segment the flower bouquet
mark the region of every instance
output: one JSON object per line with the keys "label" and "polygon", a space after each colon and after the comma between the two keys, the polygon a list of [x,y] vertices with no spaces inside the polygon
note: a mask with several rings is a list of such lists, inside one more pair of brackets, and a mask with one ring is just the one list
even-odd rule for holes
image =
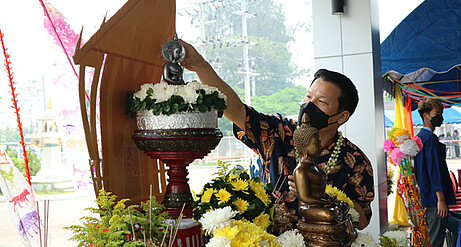
{"label": "flower bouquet", "polygon": [[[228,207],[237,212],[232,218],[236,220],[246,220],[254,223],[265,230],[270,224],[273,218],[274,198],[272,195],[273,188],[271,184],[264,185],[259,178],[250,178],[248,174],[244,171],[228,170],[229,165],[224,162],[218,161],[218,168],[217,177],[210,182],[204,185],[201,193],[197,195],[197,199],[193,205],[194,209],[193,214],[193,218],[199,220],[207,211]],[[207,234],[212,233],[208,231]]]}
{"label": "flower bouquet", "polygon": [[115,203],[117,196],[100,189],[97,199],[98,208],[87,208],[86,210],[98,215],[98,217],[93,217],[87,216],[80,218],[85,221],[82,225],[74,225],[63,228],[74,232],[74,236],[70,239],[78,242],[78,246],[138,246],[161,247],[166,246],[165,241],[168,236],[169,230],[162,231],[161,228],[169,228],[163,222],[167,216],[167,213],[161,211],[165,208],[152,197],[150,201],[145,202],[141,202],[141,205],[133,205],[126,208],[125,203],[130,199],[122,199]]}
{"label": "flower bouquet", "polygon": [[148,83],[141,85],[141,89],[138,91],[134,90],[127,92],[126,108],[125,113],[128,114],[135,115],[137,111],[152,111],[154,115],[161,115],[159,114],[170,115],[179,112],[200,112],[202,113],[210,111],[213,107],[218,113],[218,117],[222,116],[225,109],[227,108],[226,103],[227,99],[226,95],[222,94],[217,88],[208,86],[200,83],[195,80],[184,85],[170,85],[163,81],[159,83]]}
{"label": "flower bouquet", "polygon": [[423,145],[420,138],[417,135],[410,139],[410,134],[408,130],[397,127],[388,132],[388,138],[384,143],[384,151],[388,153],[388,162],[399,167],[401,177],[403,186],[403,192],[398,193],[403,197],[412,225],[412,229],[414,233],[415,243],[416,246],[430,246],[430,245],[426,222],[424,216],[425,212],[420,203],[420,195],[419,190],[416,184],[413,169],[412,157],[416,155],[421,149]]}
{"label": "flower bouquet", "polygon": [[405,232],[398,230],[388,231],[383,234],[381,234],[379,240],[379,244],[374,240],[370,233],[359,233],[357,239],[352,243],[351,247],[360,247],[364,246],[369,247],[381,247],[379,246],[388,247],[406,247],[410,245],[407,234]]}
{"label": "flower bouquet", "polygon": [[237,220],[233,218],[240,212],[232,210],[231,206],[225,206],[227,207],[212,210],[204,214],[202,218],[199,221],[205,231],[213,236],[205,247],[229,247],[233,246],[252,247],[268,246],[291,247],[305,247],[303,236],[296,232],[298,230],[290,230],[278,237],[268,233],[261,227],[244,219]]}

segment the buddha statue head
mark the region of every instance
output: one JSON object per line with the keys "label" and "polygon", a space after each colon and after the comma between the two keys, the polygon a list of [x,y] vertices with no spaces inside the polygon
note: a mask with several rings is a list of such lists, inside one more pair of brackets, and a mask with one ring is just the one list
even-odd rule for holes
{"label": "buddha statue head", "polygon": [[302,117],[302,122],[298,128],[295,131],[293,135],[295,149],[299,152],[301,158],[304,159],[308,158],[312,159],[316,157],[320,154],[321,148],[319,133],[318,129],[312,126],[309,121],[309,118],[305,112]]}

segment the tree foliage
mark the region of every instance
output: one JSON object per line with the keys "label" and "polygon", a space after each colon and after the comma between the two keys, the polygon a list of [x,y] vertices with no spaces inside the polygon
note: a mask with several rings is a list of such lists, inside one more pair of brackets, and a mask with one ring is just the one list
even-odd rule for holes
{"label": "tree foliage", "polygon": [[[37,154],[30,149],[27,151],[27,155],[29,159],[29,163],[30,173],[31,176],[35,176],[37,173],[41,168],[41,158],[39,158]],[[18,152],[14,150],[12,150],[8,145],[6,149],[7,150],[5,150],[12,160],[14,164],[24,176],[26,176],[24,164],[24,159],[21,153],[21,156],[18,156]]]}
{"label": "tree foliage", "polygon": [[[293,85],[292,78],[296,76],[295,66],[291,62],[291,54],[286,43],[294,39],[284,24],[285,18],[280,5],[274,0],[266,1],[247,1],[249,17],[247,23],[249,46],[249,59],[250,71],[259,74],[251,79],[255,81],[256,89],[256,95],[269,95],[279,90]],[[205,24],[201,31],[206,34],[198,44],[203,45],[199,50],[214,67],[217,72],[230,86],[244,88],[244,75],[240,72],[244,71],[242,26],[241,1],[220,1],[220,4],[202,3]],[[203,22],[196,22],[198,26]]]}

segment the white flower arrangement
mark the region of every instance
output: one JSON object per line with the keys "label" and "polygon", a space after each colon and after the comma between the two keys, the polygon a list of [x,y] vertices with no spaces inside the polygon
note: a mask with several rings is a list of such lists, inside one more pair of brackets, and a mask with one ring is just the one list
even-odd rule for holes
{"label": "white flower arrangement", "polygon": [[233,211],[231,207],[227,206],[227,207],[215,209],[205,213],[199,221],[202,225],[202,229],[206,232],[206,234],[212,237],[205,247],[241,246],[261,246],[284,247],[305,247],[304,237],[300,234],[299,234],[297,229],[287,231],[278,237],[268,233],[264,228],[259,226],[254,223],[244,220],[236,220],[232,218],[237,215],[238,211]]}
{"label": "white flower arrangement", "polygon": [[368,233],[358,233],[358,237],[357,238],[351,245],[351,247],[380,247],[380,246],[373,238],[370,233],[366,232]]}
{"label": "white flower arrangement", "polygon": [[221,236],[218,236],[211,238],[209,242],[206,245],[206,247],[231,247],[231,239],[230,241],[227,237]]}
{"label": "white flower arrangement", "polygon": [[351,247],[381,247],[379,246],[388,247],[405,247],[410,246],[410,244],[406,233],[402,231],[398,230],[388,231],[381,235],[380,236],[380,242],[378,243],[374,240],[370,233],[358,233],[357,239],[352,243]]}
{"label": "white flower arrangement", "polygon": [[199,221],[202,225],[202,229],[205,230],[206,234],[209,235],[214,234],[218,228],[222,228],[232,223],[232,219],[236,214],[237,216],[238,211],[233,211],[231,207],[227,205],[227,207],[216,209],[205,213]]}
{"label": "white flower arrangement", "polygon": [[278,237],[276,241],[280,243],[283,247],[305,247],[305,244],[303,236],[300,234],[299,233],[297,229],[293,229],[285,232],[283,234]]}
{"label": "white flower arrangement", "polygon": [[141,85],[141,89],[138,91],[133,90],[128,92],[127,97],[127,106],[126,113],[130,113],[134,115],[137,111],[150,110],[156,115],[164,114],[169,115],[179,112],[206,112],[211,110],[212,108],[218,110],[218,117],[221,117],[226,107],[227,97],[215,87],[207,86],[196,81],[192,81],[184,85],[171,85],[163,81],[159,83],[148,83]]}
{"label": "white flower arrangement", "polygon": [[392,241],[394,239],[395,239],[396,245],[398,247],[405,247],[410,245],[408,238],[406,233],[402,231],[386,231],[382,236],[386,237]]}

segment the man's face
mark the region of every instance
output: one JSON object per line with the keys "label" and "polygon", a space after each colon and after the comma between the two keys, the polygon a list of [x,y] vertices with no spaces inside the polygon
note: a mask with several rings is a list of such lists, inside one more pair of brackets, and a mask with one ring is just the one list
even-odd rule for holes
{"label": "man's face", "polygon": [[303,100],[303,103],[310,101],[313,103],[324,112],[329,115],[333,115],[333,114],[337,113],[339,104],[338,100],[341,93],[341,89],[332,83],[319,78],[314,81]]}
{"label": "man's face", "polygon": [[441,115],[443,112],[443,108],[441,109],[433,108],[429,113],[429,120],[438,115]]}
{"label": "man's face", "polygon": [[[320,78],[319,78],[314,81],[303,100],[303,103],[310,101],[313,103],[325,113],[330,116],[335,114],[338,112],[339,102],[338,100],[341,93],[341,89],[333,83],[326,81]],[[331,131],[336,131],[340,124],[332,124],[320,130],[320,134]],[[330,123],[335,123],[340,118],[342,114],[337,115],[333,116],[327,121]]]}

